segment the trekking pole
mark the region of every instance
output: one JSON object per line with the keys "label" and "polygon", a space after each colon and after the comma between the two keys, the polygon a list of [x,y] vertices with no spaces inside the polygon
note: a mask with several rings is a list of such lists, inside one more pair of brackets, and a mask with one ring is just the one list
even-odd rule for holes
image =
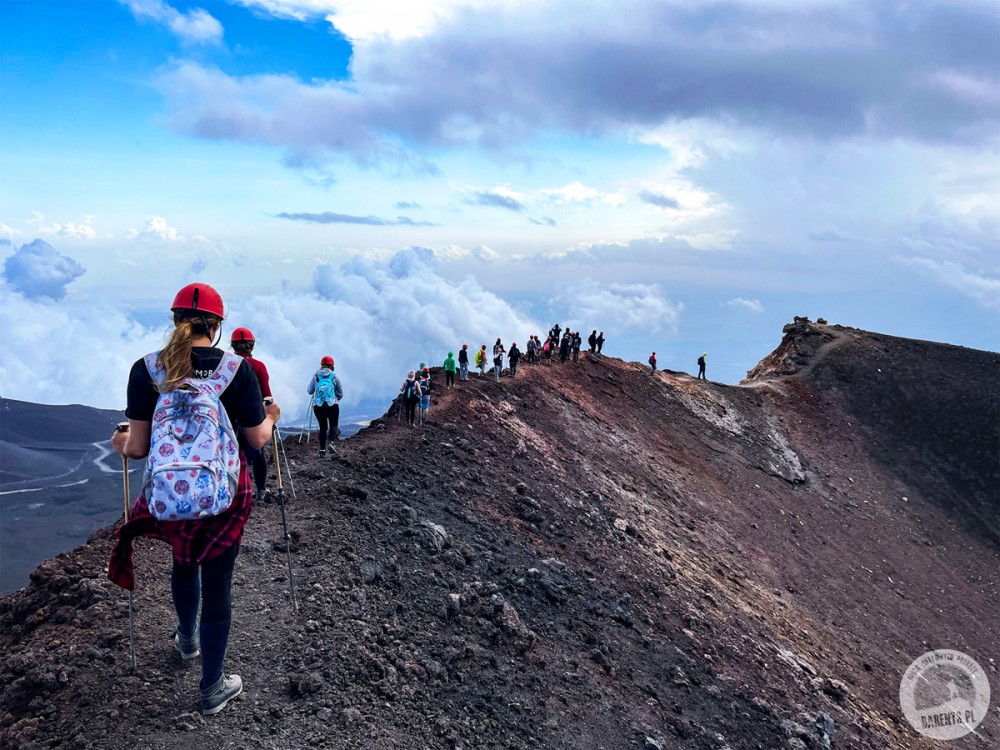
{"label": "trekking pole", "polygon": [[[278,487],[277,491],[283,526],[286,554],[293,607],[297,613],[298,607],[295,591],[294,578],[292,568],[289,539],[284,502],[283,501],[283,483],[281,469],[280,454],[278,450],[275,450],[275,458]],[[273,429],[273,439],[277,441],[278,437],[276,425]]]}
{"label": "trekking pole", "polygon": [[[134,597],[133,591],[128,590],[130,659],[131,667],[134,672],[137,668],[135,645]],[[129,520],[130,498],[128,457],[122,455],[123,475],[124,517],[127,524]],[[128,432],[128,422],[118,423],[116,430],[120,432]]]}
{"label": "trekking pole", "polygon": [[[293,497],[297,499],[297,494],[294,485],[294,480],[288,462],[283,440],[281,438],[277,426],[273,427],[275,432],[274,439],[279,445],[290,483],[292,491]],[[277,466],[277,445],[274,450],[276,455],[275,460]]]}
{"label": "trekking pole", "polygon": [[[311,437],[311,427],[313,415],[312,405],[311,402],[307,404],[307,411],[308,415],[307,420],[307,428],[305,433],[307,446]],[[302,433],[300,433],[298,443],[301,444],[302,440]]]}

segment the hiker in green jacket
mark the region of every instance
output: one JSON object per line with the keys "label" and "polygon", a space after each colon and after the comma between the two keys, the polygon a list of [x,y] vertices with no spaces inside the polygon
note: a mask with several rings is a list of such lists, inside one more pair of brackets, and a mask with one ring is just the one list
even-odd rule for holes
{"label": "hiker in green jacket", "polygon": [[443,363],[443,368],[445,372],[446,383],[446,387],[450,389],[454,386],[456,367],[456,362],[453,355],[453,352],[449,352],[447,357]]}

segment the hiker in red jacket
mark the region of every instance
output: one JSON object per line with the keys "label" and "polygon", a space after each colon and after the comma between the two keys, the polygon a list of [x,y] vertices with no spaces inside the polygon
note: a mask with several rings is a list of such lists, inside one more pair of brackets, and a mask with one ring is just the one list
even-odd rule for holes
{"label": "hiker in red jacket", "polygon": [[654,351],[649,357],[648,361],[651,367],[651,373],[655,373],[657,366],[656,352]]}
{"label": "hiker in red jacket", "polygon": [[[241,327],[234,330],[231,336],[231,348],[250,365],[256,376],[260,387],[262,398],[267,399],[272,397],[269,382],[269,375],[266,367],[263,362],[254,358],[252,354],[255,344],[255,338],[253,334],[248,328]],[[256,491],[255,498],[258,502],[263,501],[268,501],[269,492],[266,488],[266,483],[268,466],[264,453],[247,446],[245,451],[246,457],[252,468]]]}

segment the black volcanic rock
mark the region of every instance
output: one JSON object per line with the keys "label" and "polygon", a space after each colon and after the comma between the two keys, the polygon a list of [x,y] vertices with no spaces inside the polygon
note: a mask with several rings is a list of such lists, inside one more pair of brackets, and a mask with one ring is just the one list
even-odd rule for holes
{"label": "black volcanic rock", "polygon": [[[292,440],[286,446],[298,493],[287,505],[300,613],[291,607],[279,507],[255,506],[234,577],[234,626],[226,668],[243,675],[246,693],[218,716],[204,721],[196,713],[198,668],[175,658],[166,546],[147,540],[137,544],[138,674],[129,673],[127,597],[103,577],[113,537],[109,529],[39,567],[28,588],[0,600],[0,747],[145,747],[606,748],[933,748],[901,719],[898,681],[911,661],[933,647],[956,648],[988,667],[995,656],[1000,603],[996,539],[997,355],[799,321],[742,387],[728,387],[609,358],[521,368],[516,380],[470,380],[436,396],[433,421],[415,430],[385,418],[338,445],[337,471]],[[979,727],[982,747],[1000,742],[996,721]]]}

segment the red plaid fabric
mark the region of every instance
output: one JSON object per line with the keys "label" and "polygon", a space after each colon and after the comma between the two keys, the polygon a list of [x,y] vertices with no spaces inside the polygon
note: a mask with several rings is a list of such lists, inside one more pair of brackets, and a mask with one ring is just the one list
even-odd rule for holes
{"label": "red plaid fabric", "polygon": [[130,510],[130,520],[116,531],[118,540],[112,552],[108,568],[108,578],[117,585],[130,591],[134,589],[134,570],[132,556],[133,540],[139,536],[159,539],[171,545],[174,559],[179,565],[187,566],[198,565],[221,554],[233,544],[240,542],[245,524],[249,518],[252,504],[252,485],[247,461],[240,452],[240,471],[237,492],[232,504],[224,513],[204,519],[184,521],[160,521],[150,514],[146,498],[140,493]]}

